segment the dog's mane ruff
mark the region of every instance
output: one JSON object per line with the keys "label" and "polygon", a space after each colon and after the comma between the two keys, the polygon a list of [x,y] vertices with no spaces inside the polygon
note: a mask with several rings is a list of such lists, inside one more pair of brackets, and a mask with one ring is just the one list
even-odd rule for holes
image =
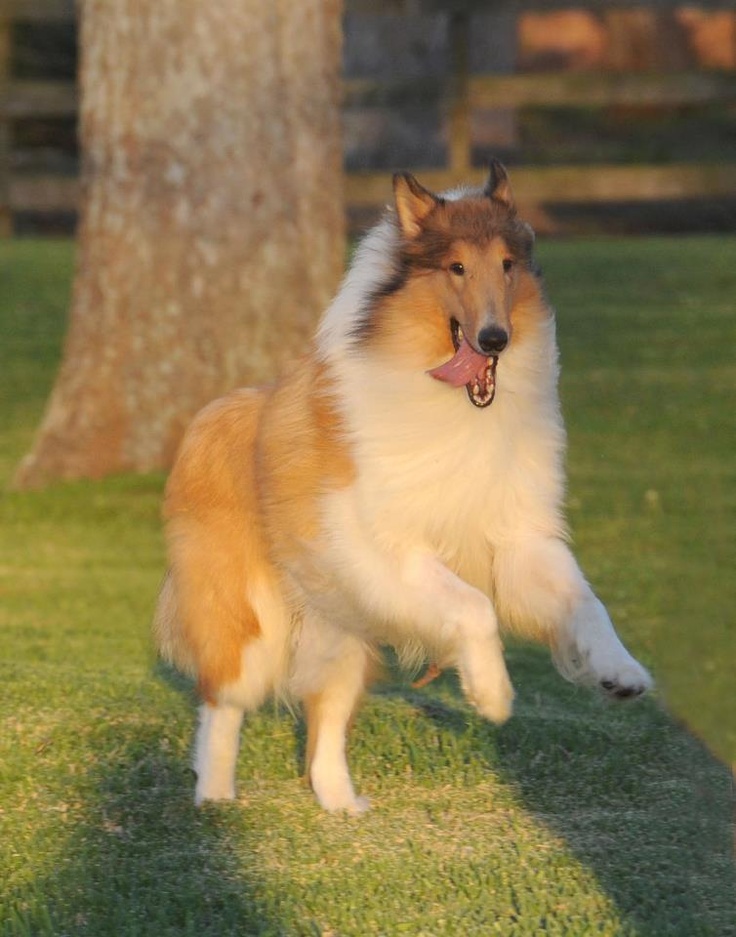
{"label": "dog's mane ruff", "polygon": [[394,213],[388,210],[382,220],[370,230],[358,246],[352,261],[335,298],[325,312],[317,330],[316,342],[319,355],[324,361],[340,351],[347,351],[354,342],[354,335],[374,296],[395,279],[398,273],[400,237]]}

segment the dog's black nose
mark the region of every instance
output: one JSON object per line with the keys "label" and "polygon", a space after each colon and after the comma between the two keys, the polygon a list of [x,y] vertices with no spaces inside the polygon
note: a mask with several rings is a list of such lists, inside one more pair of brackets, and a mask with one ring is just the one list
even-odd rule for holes
{"label": "dog's black nose", "polygon": [[478,343],[481,351],[488,355],[495,355],[501,352],[508,345],[508,334],[503,328],[496,326],[482,328],[478,335]]}

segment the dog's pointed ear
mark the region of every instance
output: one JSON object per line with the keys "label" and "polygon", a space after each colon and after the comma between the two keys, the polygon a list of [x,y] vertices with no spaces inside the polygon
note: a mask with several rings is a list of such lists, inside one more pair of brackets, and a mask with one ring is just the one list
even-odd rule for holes
{"label": "dog's pointed ear", "polygon": [[515,210],[515,203],[513,194],[506,170],[503,164],[498,159],[493,159],[490,164],[489,171],[489,176],[483,193],[488,197],[501,203],[511,210]]}
{"label": "dog's pointed ear", "polygon": [[439,203],[439,199],[426,189],[408,171],[394,174],[393,182],[395,205],[401,230],[405,237],[409,239],[414,239],[420,234],[423,221]]}

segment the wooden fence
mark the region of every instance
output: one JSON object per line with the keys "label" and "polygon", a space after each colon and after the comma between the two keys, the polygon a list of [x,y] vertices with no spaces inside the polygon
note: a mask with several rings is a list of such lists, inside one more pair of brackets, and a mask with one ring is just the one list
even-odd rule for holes
{"label": "wooden fence", "polygon": [[[423,182],[438,191],[465,182],[481,182],[484,171],[471,166],[471,113],[478,108],[654,106],[736,104],[736,72],[694,71],[682,73],[612,72],[558,72],[550,74],[470,75],[467,65],[469,18],[462,6],[458,10],[450,16],[451,81],[400,81],[348,80],[345,89],[346,103],[352,106],[430,99],[443,101],[447,122],[447,160],[445,168],[420,171]],[[74,16],[73,0],[14,0],[14,6],[0,10],[0,236],[11,234],[14,213],[76,211],[79,195],[78,179],[50,174],[16,174],[11,171],[13,122],[31,118],[74,118],[77,111],[77,92],[73,82],[13,80],[10,75],[11,21],[68,21]],[[736,198],[736,162],[700,164],[620,165],[521,167],[514,169],[514,184],[524,210],[537,218],[544,217],[545,204],[585,203],[710,198]],[[352,209],[369,210],[385,204],[390,198],[390,180],[387,172],[351,172],[346,175],[346,203]]]}

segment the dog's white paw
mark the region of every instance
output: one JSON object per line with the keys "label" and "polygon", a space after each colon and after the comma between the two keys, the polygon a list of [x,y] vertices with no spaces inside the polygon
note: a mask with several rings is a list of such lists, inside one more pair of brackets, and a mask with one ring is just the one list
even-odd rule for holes
{"label": "dog's white paw", "polygon": [[466,687],[465,691],[468,700],[480,715],[492,722],[499,725],[504,723],[511,717],[513,710],[514,691],[508,676],[504,674],[504,678],[494,686],[488,685],[474,688]]}
{"label": "dog's white paw", "polygon": [[368,798],[356,795],[349,777],[343,776],[322,776],[312,771],[310,780],[312,789],[321,807],[329,812],[344,812],[355,817],[371,809]]}
{"label": "dog's white paw", "polygon": [[325,810],[332,813],[344,812],[351,816],[358,816],[367,812],[370,808],[370,802],[368,798],[356,795],[352,791],[348,794],[345,792],[324,792],[318,793],[315,789],[315,794],[320,805]]}
{"label": "dog's white paw", "polygon": [[653,687],[653,681],[651,675],[635,659],[631,658],[618,668],[602,668],[597,682],[599,687],[608,695],[617,699],[624,699],[635,698],[642,695]]}
{"label": "dog's white paw", "polygon": [[356,796],[350,805],[342,809],[346,810],[349,815],[358,816],[370,810],[370,800],[364,796]]}
{"label": "dog's white paw", "polygon": [[234,800],[236,795],[234,785],[226,782],[227,783],[213,784],[214,783],[203,784],[197,783],[195,791],[195,805],[199,806],[206,802],[229,801]]}
{"label": "dog's white paw", "polygon": [[626,649],[618,637],[605,609],[598,599],[593,599],[582,606],[574,617],[568,629],[559,638],[553,653],[554,663],[563,677],[576,684],[599,687],[608,696],[618,699],[636,698],[652,688],[653,682],[651,675]]}
{"label": "dog's white paw", "polygon": [[567,644],[556,647],[553,658],[560,674],[571,682],[581,685],[598,687],[606,694],[613,698],[622,699],[639,697],[653,687],[653,680],[647,670],[640,664],[622,647],[612,646],[607,653],[602,653],[600,646],[590,647],[584,640],[575,644]]}
{"label": "dog's white paw", "polygon": [[499,642],[498,646],[485,653],[479,650],[466,652],[458,668],[464,693],[471,705],[485,718],[496,724],[501,724],[507,721],[512,714],[513,709],[514,691],[505,664]]}

